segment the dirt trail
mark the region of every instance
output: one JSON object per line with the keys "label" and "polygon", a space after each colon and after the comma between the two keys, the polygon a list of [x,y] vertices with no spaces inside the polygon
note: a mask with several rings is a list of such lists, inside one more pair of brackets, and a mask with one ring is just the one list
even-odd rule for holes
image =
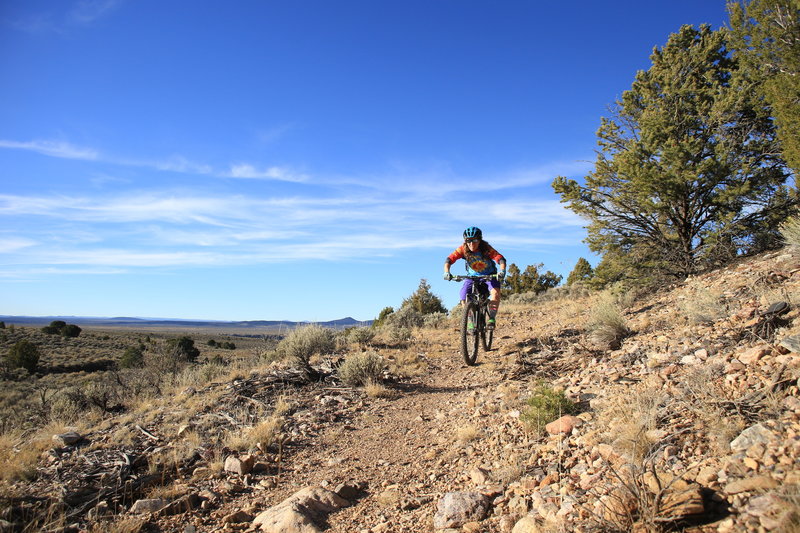
{"label": "dirt trail", "polygon": [[[342,482],[366,483],[366,495],[353,506],[329,516],[331,531],[385,530],[396,531],[424,531],[429,529],[437,500],[445,492],[475,487],[468,473],[477,467],[503,464],[503,448],[490,445],[482,438],[487,432],[509,421],[507,399],[518,397],[506,383],[507,392],[497,392],[511,363],[509,355],[503,355],[503,347],[515,343],[509,332],[499,330],[493,351],[480,353],[477,366],[467,367],[461,356],[457,329],[434,332],[428,343],[432,350],[417,354],[428,364],[425,372],[410,381],[394,385],[394,397],[369,400],[350,422],[328,425],[313,444],[304,447],[292,458],[290,470],[283,474],[282,487],[272,495],[275,502],[304,486],[321,484],[333,488]],[[487,408],[487,401],[498,399],[493,407]]]}

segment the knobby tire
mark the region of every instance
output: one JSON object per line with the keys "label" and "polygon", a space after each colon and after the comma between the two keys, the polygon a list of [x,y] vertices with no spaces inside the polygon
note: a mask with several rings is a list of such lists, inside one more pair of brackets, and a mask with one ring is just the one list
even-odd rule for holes
{"label": "knobby tire", "polygon": [[[480,331],[481,330],[479,320],[480,314],[478,306],[473,302],[467,300],[464,311],[462,322],[462,351],[464,359],[467,365],[474,366],[478,355]],[[471,319],[475,327],[472,334],[468,334],[468,323]]]}
{"label": "knobby tire", "polygon": [[[490,329],[486,327],[483,327],[481,333],[481,338],[484,350],[488,352],[491,349],[493,338],[494,329]],[[484,325],[488,323],[489,316],[487,308],[483,308],[484,315],[484,319],[483,321]]]}

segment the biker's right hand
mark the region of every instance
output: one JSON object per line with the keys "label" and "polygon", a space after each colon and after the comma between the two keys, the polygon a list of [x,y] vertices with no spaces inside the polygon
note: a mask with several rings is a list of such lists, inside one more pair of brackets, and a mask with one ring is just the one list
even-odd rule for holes
{"label": "biker's right hand", "polygon": [[444,280],[449,281],[453,279],[453,277],[451,273],[449,272],[445,272],[443,276]]}

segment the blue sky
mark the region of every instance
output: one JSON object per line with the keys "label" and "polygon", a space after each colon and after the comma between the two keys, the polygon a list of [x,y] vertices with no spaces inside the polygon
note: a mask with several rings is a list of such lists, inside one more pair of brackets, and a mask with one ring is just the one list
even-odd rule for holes
{"label": "blue sky", "polygon": [[640,70],[649,68],[649,54],[683,24],[722,26],[727,20],[724,1],[694,0],[540,2],[455,0],[301,0],[295,1],[3,0],[0,11],[0,315],[130,316],[228,320],[290,320],[373,319],[384,306],[398,307],[424,277],[449,308],[456,304],[458,287],[441,279],[443,259],[459,244],[464,227],[481,226],[488,241],[521,269],[535,263],[566,277],[580,256],[598,263],[583,243],[583,222],[560,204],[549,184],[558,174],[579,179],[592,167],[599,121]]}

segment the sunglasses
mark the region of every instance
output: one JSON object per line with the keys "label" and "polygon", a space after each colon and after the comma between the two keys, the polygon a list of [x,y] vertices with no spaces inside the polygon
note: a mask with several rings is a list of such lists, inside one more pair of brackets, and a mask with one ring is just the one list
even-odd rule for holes
{"label": "sunglasses", "polygon": [[465,242],[467,244],[478,242],[480,242],[480,239],[466,239]]}

